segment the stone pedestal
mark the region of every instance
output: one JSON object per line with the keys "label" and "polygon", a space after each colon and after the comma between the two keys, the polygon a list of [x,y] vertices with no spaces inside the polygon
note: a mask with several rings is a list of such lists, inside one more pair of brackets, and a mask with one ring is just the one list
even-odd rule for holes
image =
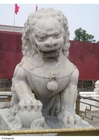
{"label": "stone pedestal", "polygon": [[[9,109],[1,109],[0,112],[0,129],[3,130],[12,130],[27,129],[35,129],[33,130],[37,129],[40,130],[38,129],[43,129],[41,128],[35,128],[37,127],[33,128],[27,128],[22,126],[22,124],[21,124],[19,119],[18,116],[15,116],[11,118],[11,115],[9,118]],[[92,126],[87,122],[83,120],[81,120],[81,124],[74,124],[72,125],[67,123],[67,126],[63,127],[65,126],[59,122],[56,117],[46,116],[45,119],[47,126],[47,127],[45,125],[45,128],[43,128],[44,130],[46,127],[48,129],[52,128],[50,129],[54,129],[57,128],[55,129],[68,128],[90,128],[94,127]],[[28,122],[28,117],[27,120]]]}

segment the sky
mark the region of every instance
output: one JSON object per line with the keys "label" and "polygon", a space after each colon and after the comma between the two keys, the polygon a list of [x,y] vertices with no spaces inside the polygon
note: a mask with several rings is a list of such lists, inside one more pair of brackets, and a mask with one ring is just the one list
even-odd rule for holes
{"label": "sky", "polygon": [[[3,0],[3,2],[0,0],[0,25],[9,25],[14,26],[14,19],[15,21],[15,26],[24,26],[25,21],[26,21],[28,16],[31,12],[35,12],[36,6],[37,3],[38,9],[43,8],[54,8],[54,9],[62,11],[62,12],[67,18],[69,26],[70,37],[70,41],[71,39],[72,41],[75,36],[74,31],[79,28],[81,27],[82,29],[86,30],[87,33],[90,34],[94,35],[94,39],[97,41],[99,41],[99,3],[96,1],[95,0],[93,1],[92,2],[87,0],[85,2],[84,0],[79,2],[74,0],[73,1],[69,0],[69,3],[67,3],[62,0],[58,0],[58,2],[55,2],[56,0],[53,3],[53,0],[48,1],[36,0],[36,2],[35,4],[33,0],[30,1],[30,0],[23,2],[25,1],[20,0],[15,1],[13,0],[9,2],[10,1]],[[15,2],[20,7],[19,11],[17,15],[14,12],[15,6]]]}

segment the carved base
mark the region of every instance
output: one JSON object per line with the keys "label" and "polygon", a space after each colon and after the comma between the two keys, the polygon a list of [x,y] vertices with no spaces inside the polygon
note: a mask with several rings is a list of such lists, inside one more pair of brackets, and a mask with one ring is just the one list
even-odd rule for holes
{"label": "carved base", "polygon": [[[81,120],[81,124],[77,125],[77,124],[70,125],[72,124],[67,124],[67,126],[63,126],[57,119],[56,117],[46,116],[45,119],[45,123],[46,121],[45,125],[44,122],[43,118],[35,120],[31,125],[31,127],[27,129],[38,129],[38,130],[41,129],[46,129],[46,128],[48,129],[53,128],[51,129],[60,128],[58,129],[63,128],[90,128],[94,127],[92,126],[87,122],[83,120]],[[11,116],[9,116],[9,109],[1,109],[0,112],[0,129],[3,130],[12,130],[26,129],[28,128],[22,126],[22,122],[21,122],[19,117],[17,115],[11,118]],[[27,120],[28,122],[28,117]],[[42,126],[44,127],[41,127]]]}
{"label": "carved base", "polygon": [[61,128],[92,128],[94,127],[87,122],[83,120],[81,120],[81,124],[72,124],[74,125],[68,124],[65,126],[61,123],[60,124],[59,120],[55,117],[46,116],[45,119],[46,122],[49,127],[52,128],[58,129]]}

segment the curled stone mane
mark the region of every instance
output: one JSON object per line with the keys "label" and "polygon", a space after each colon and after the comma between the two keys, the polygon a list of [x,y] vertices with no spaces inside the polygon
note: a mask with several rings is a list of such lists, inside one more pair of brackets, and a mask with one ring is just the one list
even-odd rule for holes
{"label": "curled stone mane", "polygon": [[67,58],[69,54],[68,50],[70,46],[69,37],[68,25],[67,18],[63,15],[61,11],[58,11],[51,8],[47,9],[43,9],[45,8],[41,9],[33,13],[30,13],[27,20],[24,25],[24,27],[22,31],[22,50],[23,56],[26,56],[31,57],[35,55],[37,53],[35,43],[36,42],[32,41],[32,45],[29,40],[29,36],[31,31],[33,32],[36,24],[41,18],[46,17],[44,18],[49,17],[53,17],[60,22],[61,28],[63,29],[64,41],[64,45],[62,49],[63,54],[64,54]]}

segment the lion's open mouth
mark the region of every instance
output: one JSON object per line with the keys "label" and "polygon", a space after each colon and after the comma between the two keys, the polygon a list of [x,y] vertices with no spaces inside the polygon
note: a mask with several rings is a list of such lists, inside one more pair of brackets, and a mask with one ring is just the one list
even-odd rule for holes
{"label": "lion's open mouth", "polygon": [[59,50],[54,51],[50,51],[46,52],[40,50],[41,54],[42,52],[43,57],[48,57],[46,58],[53,57],[58,57],[59,55]]}
{"label": "lion's open mouth", "polygon": [[[47,51],[37,49],[39,50],[39,51],[42,55],[43,57],[47,58],[54,57],[54,58],[59,56],[60,49],[55,50],[51,50]],[[37,43],[36,46],[38,48]]]}

